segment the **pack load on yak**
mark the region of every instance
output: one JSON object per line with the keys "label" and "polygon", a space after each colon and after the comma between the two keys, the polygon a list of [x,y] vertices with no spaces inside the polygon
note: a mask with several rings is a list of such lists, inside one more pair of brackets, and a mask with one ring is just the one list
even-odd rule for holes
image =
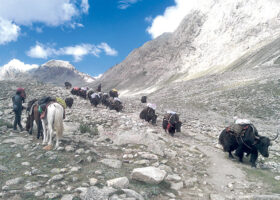
{"label": "pack load on yak", "polygon": [[80,90],[80,88],[78,87],[74,87],[73,89],[72,87],[71,94],[74,95],[78,95],[78,94]]}
{"label": "pack load on yak", "polygon": [[109,93],[110,97],[113,97],[114,98],[119,96],[118,91],[117,89],[112,89]]}
{"label": "pack load on yak", "polygon": [[94,107],[98,107],[97,106],[100,102],[101,99],[100,94],[96,93],[92,93],[94,94],[91,94],[90,99],[91,106],[92,104]]}
{"label": "pack load on yak", "polygon": [[256,167],[256,161],[258,157],[258,152],[262,154],[265,158],[269,156],[268,148],[271,146],[271,141],[276,140],[278,136],[278,132],[276,138],[270,139],[267,137],[259,135],[257,130],[250,120],[244,119],[235,119],[234,123],[224,129],[221,133],[219,137],[219,142],[223,147],[224,151],[229,153],[229,158],[233,158],[232,151],[235,151],[235,155],[238,157],[240,162],[243,162],[244,153],[247,153],[247,156],[251,154],[250,161],[252,167]]}
{"label": "pack load on yak", "polygon": [[163,129],[167,132],[168,130],[168,133],[172,136],[174,136],[175,132],[181,132],[181,127],[182,123],[179,119],[179,115],[176,112],[172,111],[167,111],[167,112],[164,116],[162,125]]}
{"label": "pack load on yak", "polygon": [[156,104],[148,103],[146,108],[143,109],[140,114],[140,119],[143,119],[148,122],[152,121],[150,122],[154,125],[156,124],[157,116],[155,113],[156,108]]}

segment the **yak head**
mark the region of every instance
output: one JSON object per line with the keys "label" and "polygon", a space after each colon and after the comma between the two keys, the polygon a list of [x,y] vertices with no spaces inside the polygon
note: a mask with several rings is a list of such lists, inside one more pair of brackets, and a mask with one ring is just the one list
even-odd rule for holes
{"label": "yak head", "polygon": [[276,140],[278,137],[279,133],[277,130],[277,134],[275,138],[271,139],[267,137],[261,136],[256,136],[256,138],[257,142],[256,147],[261,154],[265,157],[269,157],[269,153],[268,150],[269,146],[273,145],[272,144],[272,141]]}
{"label": "yak head", "polygon": [[261,154],[261,155],[265,157],[269,157],[269,154],[268,149],[271,144],[270,139],[268,137],[260,136],[259,138],[258,136],[256,147]]}
{"label": "yak head", "polygon": [[179,121],[175,123],[175,126],[176,132],[181,132],[181,127],[182,123],[183,122]]}
{"label": "yak head", "polygon": [[156,125],[157,117],[158,116],[154,114],[152,117],[152,124],[155,125]]}

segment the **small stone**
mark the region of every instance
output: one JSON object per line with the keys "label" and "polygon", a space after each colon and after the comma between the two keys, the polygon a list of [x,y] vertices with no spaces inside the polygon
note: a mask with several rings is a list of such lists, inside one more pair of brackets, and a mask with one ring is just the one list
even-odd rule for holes
{"label": "small stone", "polygon": [[129,184],[129,181],[127,177],[119,177],[121,178],[112,179],[107,181],[107,186],[112,187],[118,189],[120,189],[127,188]]}
{"label": "small stone", "polygon": [[90,178],[89,181],[91,186],[93,186],[97,184],[98,180],[95,178]]}
{"label": "small stone", "polygon": [[103,172],[100,170],[98,170],[94,172],[96,173],[94,174],[98,175],[102,175]]}
{"label": "small stone", "polygon": [[21,158],[21,154],[19,153],[17,154],[16,155],[17,158]]}
{"label": "small stone", "polygon": [[43,196],[44,195],[44,191],[40,190],[41,191],[37,191],[34,195],[34,196],[39,197]]}
{"label": "small stone", "polygon": [[278,181],[280,181],[280,176],[275,176],[274,179]]}
{"label": "small stone", "polygon": [[28,183],[23,187],[27,190],[38,189],[36,188],[41,187],[41,184],[39,182],[31,182],[29,183]]}
{"label": "small stone", "polygon": [[93,158],[90,156],[88,156],[87,159],[88,162],[92,162]]}
{"label": "small stone", "polygon": [[71,146],[69,145],[65,147],[65,151],[68,152],[73,152],[75,149]]}
{"label": "small stone", "polygon": [[7,181],[6,180],[6,184],[7,186],[14,185],[22,183],[24,179],[21,177],[16,177],[18,178],[11,179]]}
{"label": "small stone", "polygon": [[30,163],[28,162],[22,162],[21,165],[26,166],[30,166]]}
{"label": "small stone", "polygon": [[176,183],[172,182],[171,183],[171,187],[170,188],[177,191],[183,188],[184,185],[183,182]]}
{"label": "small stone", "polygon": [[56,174],[60,173],[60,169],[58,168],[53,168],[51,171],[51,173],[55,173]]}
{"label": "small stone", "polygon": [[76,197],[74,195],[70,194],[65,194],[67,195],[63,195],[61,199],[62,200],[72,200]]}
{"label": "small stone", "polygon": [[60,197],[61,195],[58,193],[46,193],[45,196],[46,198],[51,199],[55,199]]}
{"label": "small stone", "polygon": [[104,159],[100,161],[101,163],[112,168],[118,169],[122,167],[122,162],[118,160],[114,159]]}
{"label": "small stone", "polygon": [[171,175],[169,175],[164,179],[167,181],[173,181],[178,182],[182,180],[182,179],[179,175],[175,174]]}
{"label": "small stone", "polygon": [[81,148],[77,150],[76,151],[75,153],[79,154],[83,154],[85,152],[83,148]]}

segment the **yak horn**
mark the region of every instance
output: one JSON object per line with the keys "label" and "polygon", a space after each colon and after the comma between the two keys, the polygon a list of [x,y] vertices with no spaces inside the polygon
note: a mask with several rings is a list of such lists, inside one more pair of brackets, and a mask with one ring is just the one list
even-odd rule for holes
{"label": "yak horn", "polygon": [[255,139],[259,140],[261,138],[259,136],[255,136]]}
{"label": "yak horn", "polygon": [[276,134],[275,138],[271,139],[271,141],[274,141],[278,138],[279,134],[279,130],[277,130],[277,136]]}

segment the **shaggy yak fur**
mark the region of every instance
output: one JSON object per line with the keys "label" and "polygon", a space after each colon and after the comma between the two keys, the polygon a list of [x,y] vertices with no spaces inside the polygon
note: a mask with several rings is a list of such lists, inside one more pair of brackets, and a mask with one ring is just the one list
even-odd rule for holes
{"label": "shaggy yak fur", "polygon": [[101,98],[101,101],[102,105],[106,106],[106,108],[108,108],[110,103],[109,99],[110,99],[109,95],[106,93],[104,93]]}
{"label": "shaggy yak fur", "polygon": [[[259,137],[258,132],[256,129],[253,125],[242,125],[243,127],[243,133],[238,135],[237,134],[232,132],[227,128],[222,131],[219,137],[219,142],[223,147],[224,151],[229,153],[229,158],[233,158],[232,151],[236,150],[235,154],[239,159],[240,162],[243,162],[243,158],[245,152],[248,155],[252,154],[251,155],[250,159],[251,165],[252,167],[256,167],[256,161],[258,157],[258,152],[265,157],[269,157],[269,154],[268,149],[271,144],[271,141],[268,137],[260,136]],[[272,140],[274,140],[278,137],[278,133],[277,136],[273,139]]]}
{"label": "shaggy yak fur", "polygon": [[140,119],[143,119],[148,122],[152,121],[150,122],[154,125],[156,124],[157,116],[155,113],[155,110],[153,108],[147,107],[143,109],[140,114]]}
{"label": "shaggy yak fur", "polygon": [[90,95],[90,101],[91,105],[93,105],[94,107],[98,107],[96,106],[100,103],[101,99],[101,98],[99,94],[95,94],[94,97],[91,97]]}
{"label": "shaggy yak fur", "polygon": [[164,117],[163,120],[162,126],[165,131],[168,131],[171,136],[174,136],[175,132],[181,132],[181,127],[182,123],[183,122],[179,121],[179,116],[176,114],[167,113]]}
{"label": "shaggy yak fur", "polygon": [[112,110],[117,110],[115,111],[120,112],[123,108],[122,102],[119,101],[112,98],[110,98],[109,101],[109,109]]}
{"label": "shaggy yak fur", "polygon": [[65,99],[65,104],[66,102],[67,107],[71,108],[73,104],[74,100],[73,98],[69,97]]}
{"label": "shaggy yak fur", "polygon": [[70,89],[72,86],[73,85],[69,82],[65,82],[65,87],[66,89]]}
{"label": "shaggy yak fur", "polygon": [[147,96],[142,96],[141,99],[141,103],[147,103]]}

